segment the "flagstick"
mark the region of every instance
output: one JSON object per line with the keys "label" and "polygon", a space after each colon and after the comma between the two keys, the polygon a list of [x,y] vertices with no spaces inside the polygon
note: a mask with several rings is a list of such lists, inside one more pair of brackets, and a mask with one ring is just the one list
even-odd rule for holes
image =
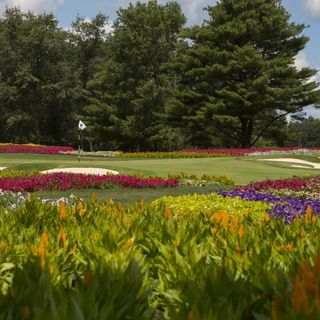
{"label": "flagstick", "polygon": [[80,158],[81,146],[81,131],[79,128],[78,141],[78,162],[80,162]]}

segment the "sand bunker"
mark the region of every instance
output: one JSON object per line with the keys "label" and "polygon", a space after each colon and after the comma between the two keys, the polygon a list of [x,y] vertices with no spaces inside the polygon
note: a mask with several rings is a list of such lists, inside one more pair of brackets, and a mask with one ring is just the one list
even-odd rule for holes
{"label": "sand bunker", "polygon": [[57,168],[43,171],[40,173],[54,173],[59,172],[74,173],[87,174],[102,175],[106,175],[111,174],[115,175],[119,174],[119,172],[113,170],[101,168],[88,168],[82,167],[84,168]]}
{"label": "sand bunker", "polygon": [[6,167],[0,167],[0,171],[6,169]]}
{"label": "sand bunker", "polygon": [[[302,166],[292,165],[292,167],[299,167],[314,169],[320,169],[320,163],[316,163],[303,160],[291,158],[278,158],[276,159],[259,159],[257,160],[264,161],[281,162],[294,163],[299,164],[306,165],[306,166]],[[306,167],[309,166],[311,166],[311,168],[310,167]]]}

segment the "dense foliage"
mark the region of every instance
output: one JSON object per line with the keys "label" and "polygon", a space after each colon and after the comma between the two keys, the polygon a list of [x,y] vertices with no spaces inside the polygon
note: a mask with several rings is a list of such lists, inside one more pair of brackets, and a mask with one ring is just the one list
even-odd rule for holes
{"label": "dense foliage", "polygon": [[[318,103],[319,99],[316,82],[310,80],[316,71],[306,68],[298,71],[294,65],[294,58],[309,40],[303,35],[304,25],[289,23],[289,16],[278,0],[231,1],[223,0],[207,8],[209,19],[200,26],[185,28],[185,17],[176,1],[162,4],[155,0],[145,3],[139,1],[119,10],[110,33],[106,33],[105,25],[110,23],[103,14],[98,14],[89,21],[81,17],[76,18],[69,31],[60,28],[57,19],[51,14],[24,13],[17,9],[7,9],[0,17],[0,135],[3,142],[22,143],[32,142],[53,145],[77,145],[77,123],[80,118],[86,122],[87,127],[84,133],[84,149],[136,151],[164,151],[195,147],[203,148],[220,147],[250,147],[259,141],[262,146],[284,145],[286,141],[294,145],[318,146],[316,136],[310,136],[318,126],[316,121],[302,122],[299,131],[294,125],[288,128],[284,115],[300,111],[306,106]],[[306,125],[315,129],[305,133]]]}
{"label": "dense foliage", "polygon": [[184,31],[183,36],[186,42],[172,61],[171,66],[178,76],[177,86],[172,90],[173,97],[167,105],[167,115],[174,124],[188,130],[193,127],[194,139],[199,139],[195,127],[202,127],[203,139],[208,138],[214,134],[227,144],[244,148],[250,148],[263,136],[268,137],[271,131],[276,129],[278,138],[286,122],[281,120],[285,115],[296,113],[306,106],[319,103],[319,91],[317,82],[307,80],[315,74],[316,70],[305,68],[299,71],[294,65],[295,56],[303,49],[308,40],[302,33],[306,26],[288,22],[290,17],[279,0],[237,0],[222,0],[207,8],[209,19],[201,26],[195,26]]}
{"label": "dense foliage", "polygon": [[[75,318],[108,319],[213,319],[250,319],[254,318],[295,319],[319,317],[318,295],[320,259],[318,237],[320,230],[320,220],[309,209],[289,225],[264,213],[271,206],[262,202],[252,202],[215,195],[206,196],[163,199],[147,206],[142,203],[126,206],[110,202],[99,204],[93,199],[87,202],[66,206],[62,202],[59,206],[43,205],[34,198],[17,209],[13,210],[0,208],[0,317],[4,319],[71,319]],[[201,205],[192,208],[197,202]]]}

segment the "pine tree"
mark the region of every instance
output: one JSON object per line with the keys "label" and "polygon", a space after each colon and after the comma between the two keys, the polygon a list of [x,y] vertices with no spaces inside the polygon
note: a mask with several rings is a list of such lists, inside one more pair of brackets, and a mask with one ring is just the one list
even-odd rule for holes
{"label": "pine tree", "polygon": [[215,132],[234,141],[236,145],[246,148],[253,146],[267,131],[278,118],[301,111],[304,107],[314,104],[319,104],[319,95],[318,84],[309,79],[316,74],[316,69],[304,68],[299,71],[294,64],[295,57],[305,46],[308,41],[307,36],[301,35],[306,25],[289,22],[290,17],[279,0],[220,0],[214,5],[207,8],[209,19],[200,26],[196,26],[185,30],[183,36],[188,47],[181,50],[171,63],[173,69],[180,77],[176,88],[172,92],[173,97],[166,109],[168,120],[179,122],[186,127],[188,123],[193,123],[193,128],[196,129],[195,123],[199,123],[198,130],[211,126]]}

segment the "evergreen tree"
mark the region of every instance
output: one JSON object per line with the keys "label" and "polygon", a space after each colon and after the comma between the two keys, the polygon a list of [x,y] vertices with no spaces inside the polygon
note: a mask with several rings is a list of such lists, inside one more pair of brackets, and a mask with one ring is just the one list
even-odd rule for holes
{"label": "evergreen tree", "polygon": [[213,133],[229,139],[244,148],[252,147],[263,136],[267,134],[274,122],[288,114],[293,114],[300,111],[306,106],[319,103],[318,83],[309,80],[317,71],[306,67],[298,71],[294,64],[295,57],[306,45],[308,38],[301,34],[306,26],[289,22],[290,17],[279,0],[220,0],[214,5],[207,8],[209,19],[200,26],[195,26],[186,30],[182,35],[186,43],[171,62],[172,70],[179,75],[176,88],[172,90],[172,99],[166,108],[167,117],[172,122],[179,123],[185,127],[189,124],[195,132],[201,132],[211,126]]}
{"label": "evergreen tree", "polygon": [[168,61],[174,51],[177,35],[185,21],[179,5],[173,1],[161,6],[156,0],[145,3],[138,2],[134,5],[130,4],[128,8],[118,10],[118,16],[113,25],[113,34],[110,40],[110,58],[105,62],[101,71],[97,73],[88,86],[92,93],[91,103],[85,108],[90,124],[94,125],[96,138],[107,142],[106,148],[110,147],[134,150],[158,149],[163,136],[159,135],[164,129],[159,118],[159,114],[163,113],[164,102],[167,96],[165,88],[168,82],[167,76],[163,69],[163,64]]}

